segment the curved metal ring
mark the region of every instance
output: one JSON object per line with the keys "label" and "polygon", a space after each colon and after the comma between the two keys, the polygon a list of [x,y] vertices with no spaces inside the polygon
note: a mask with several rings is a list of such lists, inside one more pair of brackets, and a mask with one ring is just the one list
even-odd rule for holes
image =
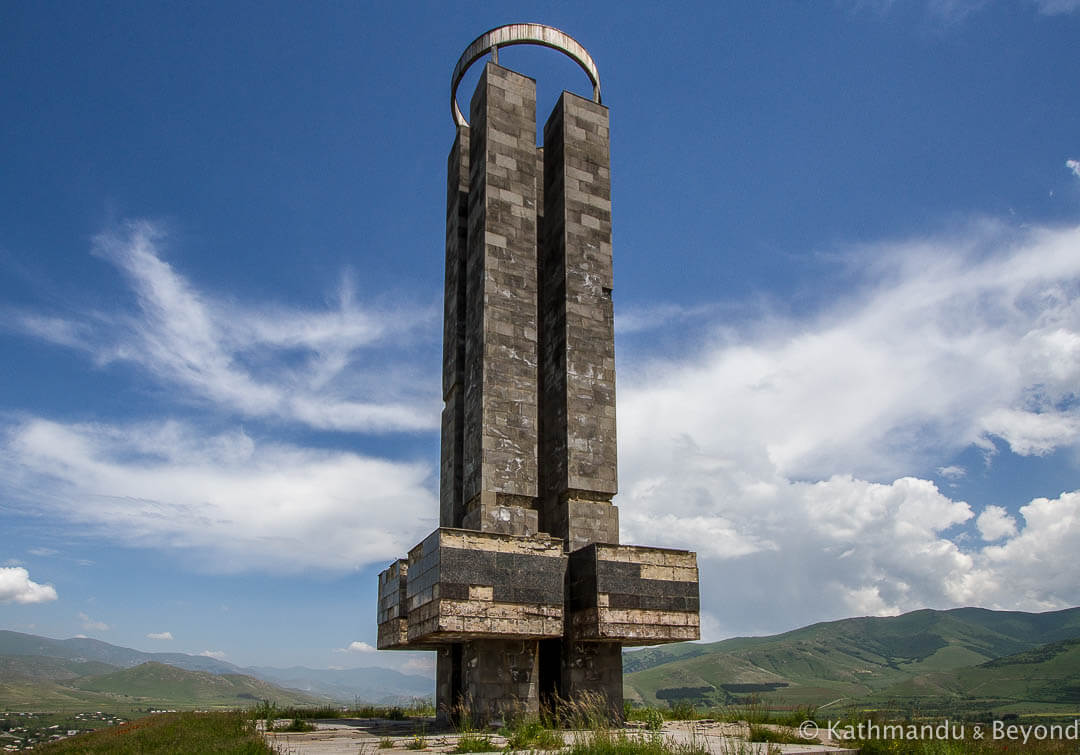
{"label": "curved metal ring", "polygon": [[599,75],[594,61],[582,45],[561,30],[546,25],[533,23],[507,25],[495,28],[479,36],[468,46],[459,59],[453,71],[451,89],[451,111],[455,123],[460,126],[469,126],[458,105],[456,97],[458,86],[471,64],[488,52],[494,50],[496,63],[498,47],[520,44],[529,44],[543,46],[560,51],[575,61],[588,76],[593,86],[593,101],[601,104]]}

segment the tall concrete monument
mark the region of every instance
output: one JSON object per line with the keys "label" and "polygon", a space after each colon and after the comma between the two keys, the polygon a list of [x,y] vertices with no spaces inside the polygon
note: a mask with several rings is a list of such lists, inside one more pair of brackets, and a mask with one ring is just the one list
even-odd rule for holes
{"label": "tall concrete monument", "polygon": [[[482,721],[513,712],[534,713],[546,698],[574,698],[584,692],[602,695],[617,715],[622,709],[622,647],[698,639],[699,633],[698,571],[694,552],[619,544],[618,512],[611,499],[617,491],[608,109],[601,104],[599,76],[593,60],[581,45],[561,31],[538,24],[515,24],[488,31],[468,46],[453,71],[450,102],[457,132],[448,159],[440,527],[379,575],[378,648],[434,650],[437,654],[437,704],[441,717],[460,704]],[[497,64],[500,46],[535,43],[565,53],[580,65],[594,85],[591,100],[564,91],[543,127],[543,147],[536,147],[536,81]],[[458,106],[456,90],[468,67],[490,52],[465,118]]]}

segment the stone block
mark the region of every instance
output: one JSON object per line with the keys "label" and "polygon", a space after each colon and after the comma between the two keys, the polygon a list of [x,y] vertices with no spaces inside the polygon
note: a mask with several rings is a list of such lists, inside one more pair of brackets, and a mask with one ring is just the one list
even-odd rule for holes
{"label": "stone block", "polygon": [[576,641],[619,642],[625,645],[648,645],[700,639],[698,579],[695,553],[678,550],[604,544],[592,544],[570,554],[567,605],[571,635]]}
{"label": "stone block", "polygon": [[378,621],[377,642],[378,649],[402,649],[408,642],[407,636],[406,597],[408,564],[404,559],[398,559],[379,575],[378,604],[377,623]]}
{"label": "stone block", "polygon": [[440,528],[409,552],[404,603],[407,613],[407,640],[410,645],[461,642],[483,638],[508,639],[535,639],[561,636],[563,630],[563,597],[567,560],[561,540],[543,535],[523,537],[461,529]]}

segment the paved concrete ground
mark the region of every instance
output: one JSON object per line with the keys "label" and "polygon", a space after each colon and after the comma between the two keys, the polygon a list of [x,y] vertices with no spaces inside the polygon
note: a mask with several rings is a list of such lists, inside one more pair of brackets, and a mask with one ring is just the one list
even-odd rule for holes
{"label": "paved concrete ground", "polygon": [[[339,719],[316,721],[317,731],[305,733],[271,733],[264,736],[283,755],[408,755],[418,743],[423,745],[421,752],[447,753],[455,748],[460,735],[453,733],[422,733],[422,744],[415,739],[424,726],[414,721],[389,721],[378,719]],[[813,753],[854,753],[849,749],[827,745],[819,745],[746,743],[747,726],[715,722],[666,722],[662,735],[674,744],[701,744],[713,755],[771,755],[775,753],[794,755]],[[507,740],[497,735],[489,735],[495,750],[501,750]],[[567,744],[584,732],[563,732]],[[633,736],[648,736],[647,732],[637,729],[629,729]],[[380,748],[381,741],[393,742],[393,748]]]}

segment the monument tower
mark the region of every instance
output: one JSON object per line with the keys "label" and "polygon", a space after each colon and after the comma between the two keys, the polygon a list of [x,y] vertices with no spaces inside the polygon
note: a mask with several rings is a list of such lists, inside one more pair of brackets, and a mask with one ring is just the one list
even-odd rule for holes
{"label": "monument tower", "polygon": [[[602,695],[616,714],[622,711],[622,647],[698,639],[698,577],[695,554],[686,551],[619,545],[618,512],[611,499],[617,491],[611,218],[608,109],[601,104],[599,76],[593,60],[581,45],[559,30],[539,24],[513,24],[484,33],[467,47],[453,71],[450,102],[457,132],[448,159],[440,508],[439,528],[379,575],[378,648],[437,651],[436,694],[440,717],[461,703],[478,719],[498,718],[504,711],[535,712],[545,697],[572,698],[586,692]],[[543,147],[536,146],[536,81],[497,64],[500,46],[535,43],[563,52],[579,64],[594,86],[591,100],[564,91],[543,127]],[[469,66],[490,52],[465,118],[458,106],[456,90]]]}

